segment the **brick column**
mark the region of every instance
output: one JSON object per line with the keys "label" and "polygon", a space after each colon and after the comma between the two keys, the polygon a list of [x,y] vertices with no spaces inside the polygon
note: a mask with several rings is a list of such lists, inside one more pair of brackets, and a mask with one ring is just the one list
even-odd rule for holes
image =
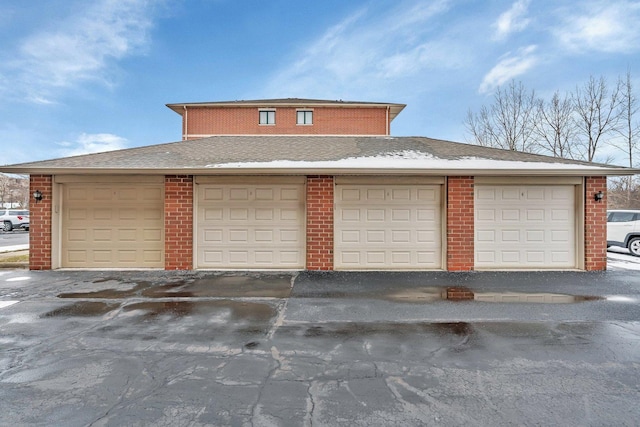
{"label": "brick column", "polygon": [[448,177],[447,184],[447,271],[469,271],[474,269],[474,177],[464,176],[458,177]]}
{"label": "brick column", "polygon": [[[585,261],[584,268],[588,271],[599,271],[606,270],[607,263],[606,244],[606,226],[607,219],[606,215],[607,205],[607,186],[606,177],[600,176],[595,177],[586,177],[585,188],[585,210],[584,227]],[[600,191],[606,195],[601,202],[594,201],[594,194]]]}
{"label": "brick column", "polygon": [[309,270],[333,270],[334,218],[334,178],[331,176],[307,176],[306,204],[307,208],[306,253],[306,268]]}
{"label": "brick column", "polygon": [[165,197],[164,201],[165,223],[165,270],[189,270],[193,269],[193,187],[193,177],[189,175],[166,175],[165,180]]}
{"label": "brick column", "polygon": [[[52,175],[30,175],[30,185],[29,212],[30,210],[29,266],[30,270],[51,270],[52,266]],[[43,198],[40,202],[36,202],[33,198],[33,194],[37,189],[42,193]]]}

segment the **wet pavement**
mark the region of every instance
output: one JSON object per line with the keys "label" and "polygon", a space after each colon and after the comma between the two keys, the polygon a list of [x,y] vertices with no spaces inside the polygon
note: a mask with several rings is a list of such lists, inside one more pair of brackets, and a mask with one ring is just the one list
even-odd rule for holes
{"label": "wet pavement", "polygon": [[566,272],[562,273],[305,273],[119,272],[39,272],[5,269],[0,275],[0,425],[133,426],[275,425],[344,426],[433,425],[636,425],[640,415],[640,274],[622,271],[599,273]]}

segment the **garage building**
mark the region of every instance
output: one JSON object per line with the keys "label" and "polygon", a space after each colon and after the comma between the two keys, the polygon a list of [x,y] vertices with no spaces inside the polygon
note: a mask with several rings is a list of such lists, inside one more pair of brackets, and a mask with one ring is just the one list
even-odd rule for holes
{"label": "garage building", "polygon": [[40,191],[43,199],[31,202],[31,232],[30,265],[31,269],[92,268],[251,270],[542,270],[602,270],[606,268],[606,176],[633,174],[631,169],[601,165],[419,137],[390,137],[390,123],[404,105],[314,100],[284,99],[168,105],[183,118],[183,141],[2,167],[2,172],[31,174],[31,192]]}

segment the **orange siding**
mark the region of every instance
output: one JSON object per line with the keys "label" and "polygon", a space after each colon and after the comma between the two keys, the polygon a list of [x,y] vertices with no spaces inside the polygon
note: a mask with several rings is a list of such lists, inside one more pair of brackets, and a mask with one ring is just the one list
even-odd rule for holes
{"label": "orange siding", "polygon": [[[191,139],[200,137],[204,135],[288,135],[292,134],[309,135],[386,135],[388,130],[386,108],[347,108],[325,107],[304,108],[286,107],[275,108],[275,125],[259,125],[259,108],[235,107],[216,108],[196,107],[187,108],[186,116],[183,120],[188,128],[187,137]],[[296,110],[313,110],[313,125],[296,125]]]}

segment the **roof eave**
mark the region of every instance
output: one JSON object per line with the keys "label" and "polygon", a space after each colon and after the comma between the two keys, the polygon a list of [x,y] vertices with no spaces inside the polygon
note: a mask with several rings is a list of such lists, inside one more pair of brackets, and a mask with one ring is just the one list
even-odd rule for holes
{"label": "roof eave", "polygon": [[390,114],[390,121],[393,121],[398,114],[406,107],[406,104],[386,103],[347,102],[335,103],[328,102],[326,103],[319,102],[311,103],[298,102],[284,103],[255,102],[235,103],[231,102],[227,103],[188,103],[166,104],[167,107],[182,116],[185,110],[190,107],[201,108],[219,108],[223,107],[246,108],[256,108],[285,107],[306,106],[313,107],[317,106],[322,107],[334,107],[343,108],[347,107],[370,108],[389,108]]}
{"label": "roof eave", "polygon": [[434,169],[408,168],[404,169],[394,168],[268,168],[261,167],[251,168],[226,168],[222,167],[206,168],[145,168],[139,169],[117,168],[58,168],[0,167],[0,171],[13,174],[72,175],[211,175],[414,175],[437,176],[627,176],[640,174],[640,169],[593,169],[589,168],[579,169],[537,169],[470,169],[454,168]]}

